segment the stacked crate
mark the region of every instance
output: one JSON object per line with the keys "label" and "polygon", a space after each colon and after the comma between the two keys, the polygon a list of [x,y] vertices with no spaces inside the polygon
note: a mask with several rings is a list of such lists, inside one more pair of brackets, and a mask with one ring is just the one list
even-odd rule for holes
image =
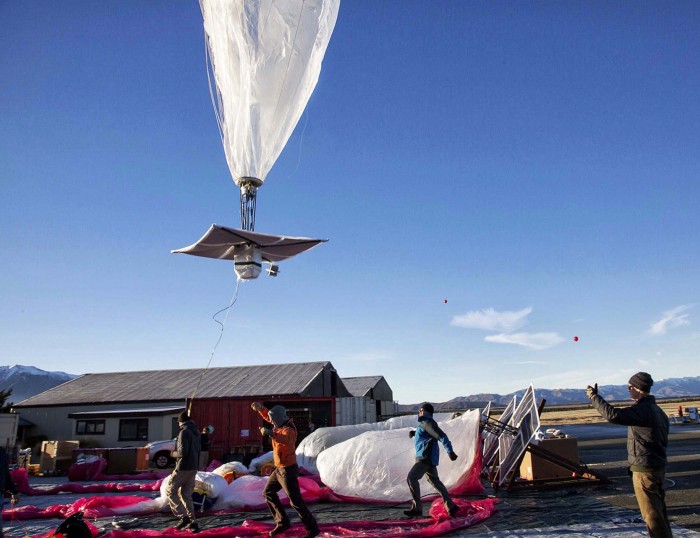
{"label": "stacked crate", "polygon": [[73,450],[79,448],[79,441],[73,440],[52,440],[42,442],[40,458],[40,472],[43,474],[53,474],[58,475],[67,473],[70,466],[73,462]]}

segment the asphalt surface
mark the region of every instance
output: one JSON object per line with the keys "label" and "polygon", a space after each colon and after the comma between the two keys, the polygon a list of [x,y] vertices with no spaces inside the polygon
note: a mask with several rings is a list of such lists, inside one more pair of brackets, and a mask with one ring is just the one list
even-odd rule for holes
{"label": "asphalt surface", "polygon": [[[542,531],[542,536],[647,536],[646,531],[638,510],[631,479],[627,474],[626,427],[607,424],[575,425],[551,426],[570,436],[577,438],[581,463],[610,479],[610,483],[572,487],[563,487],[546,491],[496,492],[486,489],[500,499],[498,511],[481,525],[452,534],[454,536],[502,535],[515,536],[541,536],[529,531]],[[700,536],[700,425],[672,426],[669,438],[667,478],[665,486],[668,514],[674,530],[674,536]]]}
{"label": "asphalt surface", "polygon": [[[451,533],[452,537],[494,536],[523,537],[565,536],[569,538],[600,536],[627,538],[647,536],[639,514],[630,479],[627,474],[626,449],[626,428],[604,424],[591,425],[560,425],[555,427],[578,440],[580,461],[610,479],[610,483],[581,486],[563,486],[548,490],[496,491],[488,485],[484,495],[474,497],[494,496],[499,499],[497,511],[493,516],[479,525]],[[668,449],[669,463],[666,483],[668,512],[676,537],[700,538],[700,425],[672,426]],[[408,505],[385,506],[323,503],[311,506],[320,524],[348,520],[377,520],[400,519]],[[109,531],[115,522],[125,529],[164,529],[173,525],[175,521],[170,515],[161,514],[151,516],[108,518],[95,521],[96,526]],[[8,521],[4,520],[5,536],[26,536],[46,533],[56,528],[61,520]],[[272,521],[266,511],[202,517],[199,521],[203,528],[241,525],[244,520]],[[65,494],[23,497],[21,504],[32,504],[40,507],[74,502],[85,495]],[[58,477],[49,478],[31,477],[32,487],[48,487],[67,481]],[[292,522],[297,521],[296,514],[290,512]],[[143,492],[137,494],[145,496],[158,495]]]}

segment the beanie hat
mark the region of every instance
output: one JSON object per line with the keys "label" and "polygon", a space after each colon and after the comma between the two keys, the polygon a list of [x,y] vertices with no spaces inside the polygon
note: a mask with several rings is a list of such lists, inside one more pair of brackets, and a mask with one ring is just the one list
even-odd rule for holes
{"label": "beanie hat", "polygon": [[182,411],[178,416],[178,422],[182,423],[187,422],[190,418],[188,413],[186,412],[188,411]]}
{"label": "beanie hat", "polygon": [[426,412],[432,415],[434,412],[434,408],[432,404],[428,403],[425,403],[421,405],[421,409],[422,409]]}
{"label": "beanie hat", "polygon": [[652,378],[649,373],[643,372],[638,372],[630,378],[628,383],[639,390],[646,393],[650,392],[650,390],[654,382]]}
{"label": "beanie hat", "polygon": [[288,418],[285,407],[280,405],[276,405],[270,409],[269,413],[269,417],[276,426],[281,425],[288,420]]}

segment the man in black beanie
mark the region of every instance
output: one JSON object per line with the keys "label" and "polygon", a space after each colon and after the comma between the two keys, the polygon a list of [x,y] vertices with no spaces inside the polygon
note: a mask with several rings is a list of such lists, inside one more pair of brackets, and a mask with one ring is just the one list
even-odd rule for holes
{"label": "man in black beanie", "polygon": [[188,529],[194,532],[198,532],[199,528],[194,516],[193,496],[196,474],[199,466],[200,444],[200,432],[189,416],[188,411],[182,411],[178,417],[180,430],[177,440],[177,447],[175,452],[176,462],[175,469],[170,477],[170,482],[167,488],[166,497],[174,515],[181,520],[175,527],[179,530]]}
{"label": "man in black beanie", "polygon": [[651,538],[665,538],[673,536],[667,516],[663,485],[667,461],[666,452],[669,428],[669,420],[665,412],[656,404],[654,396],[649,394],[654,381],[647,372],[638,372],[629,379],[628,388],[631,399],[636,401],[633,406],[622,408],[614,408],[598,395],[597,384],[587,387],[586,393],[594,408],[610,423],[629,426],[627,448],[634,489],[638,504]]}

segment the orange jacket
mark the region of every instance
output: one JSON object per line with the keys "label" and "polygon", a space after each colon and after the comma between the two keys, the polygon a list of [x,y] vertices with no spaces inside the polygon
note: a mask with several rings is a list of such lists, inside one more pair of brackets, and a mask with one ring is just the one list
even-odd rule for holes
{"label": "orange jacket", "polygon": [[[272,440],[274,463],[275,467],[287,467],[297,463],[295,451],[297,434],[297,430],[291,418],[280,427],[273,428]],[[272,423],[269,417],[269,410],[263,406],[258,412],[265,421]]]}

